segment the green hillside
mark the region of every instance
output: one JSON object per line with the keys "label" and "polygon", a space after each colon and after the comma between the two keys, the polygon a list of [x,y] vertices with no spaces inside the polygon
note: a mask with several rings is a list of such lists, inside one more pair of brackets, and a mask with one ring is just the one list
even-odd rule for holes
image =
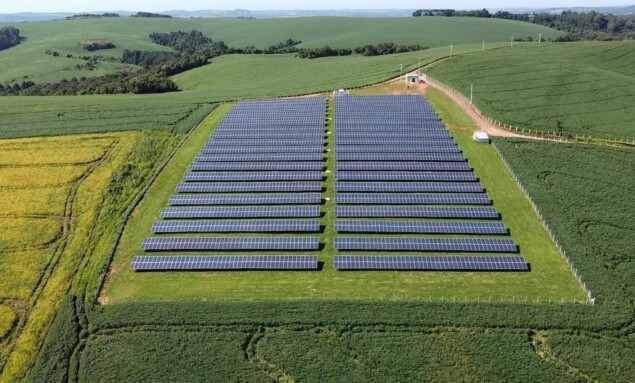
{"label": "green hillside", "polygon": [[457,57],[431,69],[430,74],[469,96],[470,84],[474,84],[474,100],[484,113],[504,123],[537,130],[555,131],[559,121],[563,130],[572,134],[634,140],[635,136],[635,46],[632,42],[581,42],[575,43],[529,44],[510,49],[493,51],[486,54]]}
{"label": "green hillside", "polygon": [[[98,71],[76,70],[75,66],[84,62],[76,58],[67,58],[66,54],[81,55],[89,54],[79,45],[83,40],[101,38],[110,40],[116,45],[115,49],[97,51],[91,54],[119,57],[124,49],[161,50],[165,48],[152,43],[147,35],[153,32],[165,32],[196,29],[216,40],[224,40],[229,46],[240,47],[250,45],[265,47],[290,38],[303,41],[302,47],[318,47],[327,44],[334,47],[354,47],[366,44],[389,42],[408,44],[416,43],[431,47],[436,47],[454,44],[506,41],[512,36],[537,38],[540,33],[545,37],[554,37],[561,34],[555,30],[532,24],[504,20],[461,18],[389,18],[383,19],[317,17],[312,18],[239,20],[235,19],[144,19],[132,18],[76,20],[18,24],[21,34],[28,39],[19,46],[0,52],[0,83],[21,79],[25,75],[35,82],[59,80],[76,76],[89,76],[112,71],[121,65],[112,63],[100,64]],[[55,57],[44,54],[47,50],[58,51],[61,56]],[[15,24],[0,23],[0,27]]]}

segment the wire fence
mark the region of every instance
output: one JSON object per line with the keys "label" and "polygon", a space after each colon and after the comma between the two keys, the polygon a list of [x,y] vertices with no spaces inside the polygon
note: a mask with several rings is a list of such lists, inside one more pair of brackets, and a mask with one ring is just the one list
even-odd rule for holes
{"label": "wire fence", "polygon": [[587,303],[594,304],[595,300],[591,291],[583,280],[577,269],[562,247],[553,231],[548,224],[546,220],[520,180],[515,173],[498,147],[492,141],[491,145],[495,150],[503,163],[531,205],[533,210],[539,218],[541,223],[549,235],[551,240],[569,267],[580,286],[586,294]]}
{"label": "wire fence", "polygon": [[481,117],[485,119],[491,124],[503,129],[529,137],[535,137],[547,140],[559,142],[566,142],[575,143],[584,142],[603,145],[625,147],[623,146],[635,147],[635,140],[631,141],[623,139],[618,140],[614,139],[594,137],[589,135],[573,135],[563,132],[539,130],[515,126],[511,124],[502,123],[490,117],[484,115],[480,109],[471,101],[460,92],[453,88],[437,80],[426,74],[426,82],[435,87],[439,88],[443,88],[459,97],[465,104]]}

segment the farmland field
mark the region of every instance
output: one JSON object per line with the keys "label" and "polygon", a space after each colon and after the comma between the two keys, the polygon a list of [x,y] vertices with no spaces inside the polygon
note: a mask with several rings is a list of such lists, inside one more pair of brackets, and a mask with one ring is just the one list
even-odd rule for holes
{"label": "farmland field", "polygon": [[[159,177],[135,212],[128,226],[115,256],[106,289],[102,297],[103,302],[116,303],[143,300],[168,300],[183,299],[228,300],[325,299],[359,299],[382,300],[400,298],[445,300],[452,299],[553,300],[570,302],[583,300],[584,296],[565,263],[561,258],[526,200],[505,169],[492,148],[472,142],[470,129],[452,131],[453,136],[465,154],[498,209],[525,257],[532,265],[532,273],[410,273],[392,272],[382,273],[380,279],[376,272],[341,273],[332,268],[333,246],[333,204],[328,202],[334,200],[333,177],[327,177],[326,205],[322,206],[325,214],[322,224],[328,229],[321,235],[321,242],[326,244],[325,250],[317,253],[325,263],[324,269],[318,273],[290,272],[255,272],[247,274],[238,272],[210,273],[135,273],[128,269],[131,258],[139,253],[142,239],[149,234],[152,223],[160,217],[160,213],[199,149],[207,139],[222,115],[218,109],[195,132],[188,143]],[[446,104],[450,101],[439,93],[434,93],[435,103]],[[327,161],[331,160],[333,152],[328,152]],[[465,121],[465,117],[459,115],[460,122]]]}
{"label": "farmland field", "polygon": [[[115,222],[122,207],[109,206],[113,202],[125,203],[129,195],[147,175],[148,169],[140,170],[136,166],[148,166],[141,161],[133,165],[128,161],[134,160],[137,152],[136,145],[151,145],[156,149],[164,150],[174,143],[174,136],[164,133],[127,132],[95,135],[78,135],[63,137],[8,140],[0,140],[0,189],[2,193],[0,224],[3,228],[0,237],[0,362],[3,374],[0,380],[5,381],[25,373],[25,369],[34,362],[36,355],[60,302],[76,278],[80,278],[82,269],[90,269],[91,262],[101,263],[106,259],[98,251],[111,237],[106,229]],[[128,176],[120,172],[122,168],[140,178],[134,181],[128,181]],[[117,179],[117,189],[113,188],[112,179]]]}
{"label": "farmland field", "polygon": [[[419,44],[431,47],[447,46],[455,44],[508,41],[511,36],[537,38],[540,33],[546,37],[556,37],[562,33],[551,29],[533,24],[499,20],[462,18],[461,20],[441,18],[383,19],[317,17],[305,18],[240,20],[234,19],[176,19],[164,20],[131,18],[87,20],[57,21],[18,24],[22,34],[28,38],[23,44],[0,53],[0,64],[3,68],[0,78],[0,83],[22,80],[24,75],[28,75],[30,80],[37,82],[57,81],[66,78],[97,75],[132,66],[106,62],[100,63],[95,71],[77,70],[75,65],[85,63],[76,56],[99,55],[119,58],[124,49],[134,49],[154,51],[167,49],[153,43],[148,37],[151,32],[189,31],[193,29],[200,30],[215,40],[224,40],[229,46],[240,47],[251,45],[263,48],[291,38],[303,41],[303,47],[319,47],[327,44],[333,47],[343,48],[388,42],[404,44]],[[84,51],[80,44],[83,40],[101,38],[113,41],[117,48],[90,53]],[[55,57],[44,54],[47,50],[58,51],[61,56]],[[76,58],[67,58],[66,54],[72,54]],[[0,27],[14,24],[0,23]]]}
{"label": "farmland field", "polygon": [[539,131],[556,131],[558,126],[566,133],[604,138],[635,140],[635,66],[631,65],[635,54],[635,45],[631,42],[580,42],[576,43],[558,43],[526,44],[512,49],[491,51],[483,55],[473,55],[454,58],[430,69],[432,76],[458,90],[469,97],[471,84],[474,84],[474,103],[487,115],[507,124]]}

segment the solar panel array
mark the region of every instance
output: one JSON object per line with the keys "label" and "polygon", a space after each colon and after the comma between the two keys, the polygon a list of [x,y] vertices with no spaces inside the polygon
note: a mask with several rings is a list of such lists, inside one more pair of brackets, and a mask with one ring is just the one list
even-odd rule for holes
{"label": "solar panel array", "polygon": [[421,96],[345,96],[336,98],[335,119],[336,194],[335,229],[339,234],[334,240],[334,246],[339,253],[360,250],[374,255],[335,255],[335,268],[344,270],[528,270],[524,258],[517,256],[494,257],[480,256],[380,256],[384,252],[410,252],[514,253],[518,251],[499,215],[492,203],[462,153],[429,104]]}
{"label": "solar panel array", "polygon": [[[300,253],[320,250],[319,237],[305,235],[320,232],[321,196],[324,165],[326,100],[322,97],[312,98],[239,102],[230,110],[201,150],[172,197],[161,215],[162,220],[154,223],[151,236],[143,241],[142,250],[166,255],[141,255],[133,259],[131,269],[139,271],[164,270],[314,270],[318,268],[318,256]],[[298,255],[219,255],[218,251],[281,252],[292,251]],[[186,255],[181,252],[205,253],[195,256]],[[225,236],[233,232],[238,236]]]}

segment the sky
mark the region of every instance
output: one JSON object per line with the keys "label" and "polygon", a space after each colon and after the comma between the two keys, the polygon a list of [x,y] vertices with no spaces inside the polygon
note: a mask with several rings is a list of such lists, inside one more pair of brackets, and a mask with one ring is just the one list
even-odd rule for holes
{"label": "sky", "polygon": [[385,9],[394,8],[405,9],[438,8],[470,9],[479,8],[527,8],[603,6],[628,5],[634,4],[635,0],[505,0],[481,0],[477,2],[462,0],[404,0],[398,1],[376,0],[276,0],[263,1],[251,0],[225,0],[221,1],[207,0],[108,0],[104,1],[64,0],[47,1],[41,0],[0,0],[0,13],[35,12],[69,12],[92,11],[115,11],[119,10],[130,11],[199,10],[234,9],[239,8],[253,10],[292,10],[308,9],[312,10],[327,9]]}

